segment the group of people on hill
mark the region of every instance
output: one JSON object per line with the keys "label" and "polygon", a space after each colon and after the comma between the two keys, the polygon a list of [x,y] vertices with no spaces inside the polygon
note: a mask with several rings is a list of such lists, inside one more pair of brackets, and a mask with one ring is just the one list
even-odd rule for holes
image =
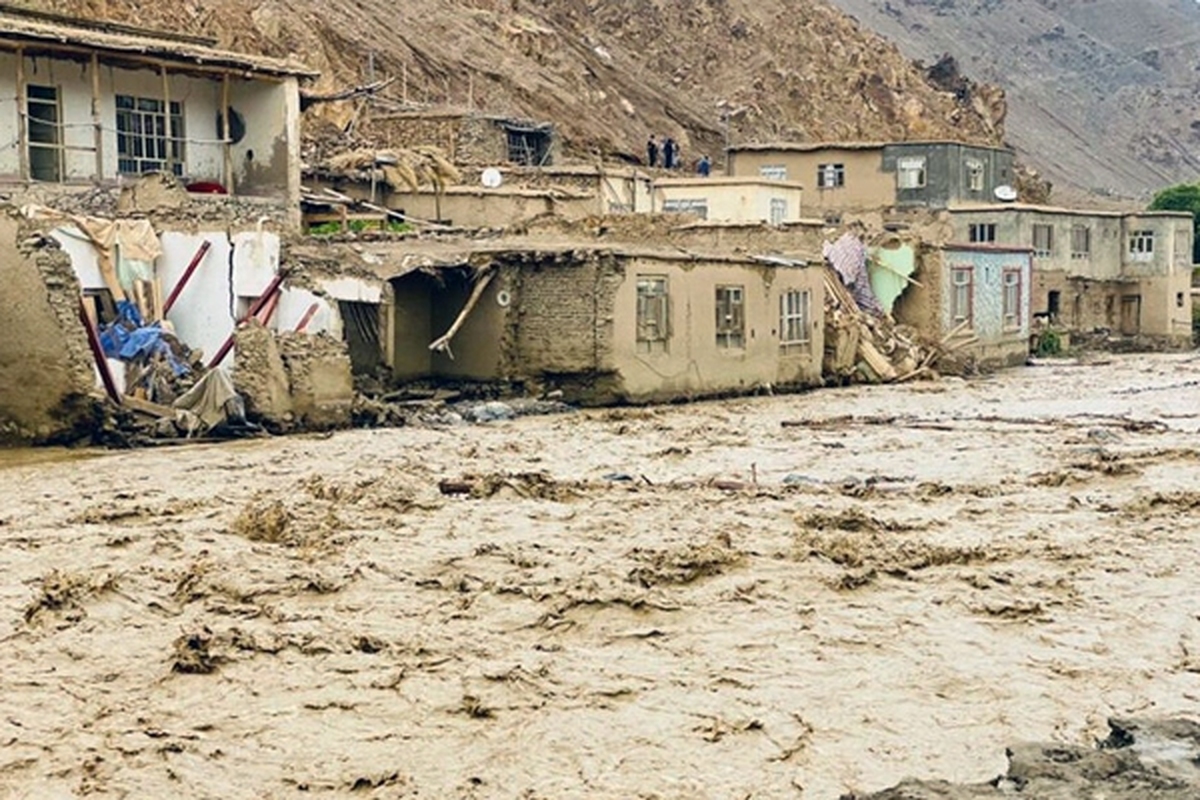
{"label": "group of people on hill", "polygon": [[[672,137],[666,137],[660,145],[658,138],[652,134],[647,141],[647,165],[652,168],[659,167],[670,170],[680,168],[682,164],[679,145]],[[696,162],[696,171],[698,175],[705,177],[711,175],[711,159],[706,154]]]}

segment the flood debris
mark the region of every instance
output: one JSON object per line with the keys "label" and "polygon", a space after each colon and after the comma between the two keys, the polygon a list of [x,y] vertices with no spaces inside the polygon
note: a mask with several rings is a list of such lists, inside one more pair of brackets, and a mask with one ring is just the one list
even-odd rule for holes
{"label": "flood debris", "polygon": [[1073,800],[1102,797],[1106,800],[1193,800],[1200,795],[1200,723],[1187,717],[1171,718],[1110,718],[1108,737],[1091,747],[1059,743],[1013,745],[1006,750],[1009,763],[1006,773],[986,783],[968,785],[910,779],[890,789],[871,794],[846,793],[841,800],[985,800],[1007,798],[1027,798],[1031,800]]}
{"label": "flood debris", "polygon": [[733,546],[730,536],[725,532],[706,542],[690,544],[676,548],[643,550],[635,549],[629,556],[640,564],[629,571],[627,579],[647,589],[661,585],[682,585],[691,583],[701,578],[717,575],[738,564],[743,558],[744,554]]}

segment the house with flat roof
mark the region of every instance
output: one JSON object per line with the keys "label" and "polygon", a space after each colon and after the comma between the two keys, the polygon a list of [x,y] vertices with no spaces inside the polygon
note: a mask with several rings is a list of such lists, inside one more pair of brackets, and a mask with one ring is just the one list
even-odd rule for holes
{"label": "house with flat roof", "polygon": [[667,213],[683,213],[695,215],[702,219],[726,222],[764,222],[774,225],[782,225],[801,220],[802,185],[797,181],[772,180],[760,177],[715,177],[661,178],[653,182],[651,211]]}
{"label": "house with flat roof", "polygon": [[215,361],[248,309],[271,297],[270,324],[293,328],[304,318],[308,333],[339,327],[336,309],[326,298],[285,282],[279,254],[282,237],[299,229],[300,165],[300,82],[316,74],[296,62],[219,50],[213,40],[182,33],[155,31],[109,22],[96,22],[3,6],[0,10],[0,178],[11,209],[0,221],[0,366],[0,437],[51,441],[87,415],[92,392],[102,385],[116,404],[138,387],[117,385],[104,353],[96,353],[98,333],[133,307],[146,325],[157,324],[194,350]]}
{"label": "house with flat roof", "polygon": [[845,212],[887,209],[943,209],[962,202],[987,202],[993,200],[998,187],[1013,185],[1013,153],[1008,149],[946,141],[907,142],[787,143],[740,144],[728,149],[729,174],[736,177],[802,182],[810,188],[805,200],[811,211],[833,218]]}
{"label": "house with flat roof", "polygon": [[1069,209],[1021,204],[961,206],[950,210],[955,242],[973,246],[1026,247],[1033,251],[1032,314],[1053,320],[1077,333],[1103,332],[1154,340],[1168,345],[1189,346],[1192,338],[1192,302],[1191,295],[1193,220],[1191,213],[1169,211],[1132,213]]}
{"label": "house with flat roof", "polygon": [[91,185],[159,171],[174,174],[186,185],[209,191],[281,198],[294,206],[299,197],[299,81],[316,74],[295,62],[216,49],[214,40],[178,33],[151,31],[113,23],[92,22],[5,7],[0,18],[0,143],[0,181]]}

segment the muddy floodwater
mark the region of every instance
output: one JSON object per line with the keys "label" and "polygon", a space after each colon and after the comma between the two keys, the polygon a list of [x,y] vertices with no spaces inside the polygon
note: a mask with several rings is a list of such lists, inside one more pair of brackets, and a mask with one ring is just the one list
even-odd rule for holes
{"label": "muddy floodwater", "polygon": [[90,458],[0,458],[0,797],[275,798],[316,795],[391,798],[820,798],[877,790],[910,776],[981,782],[1005,771],[1004,746],[1022,740],[1086,744],[1107,734],[1107,717],[1200,712],[1200,361],[1193,355],[1132,357],[1016,370],[988,379],[849,389],[668,407],[603,410],[437,430],[412,428],[96,455]]}

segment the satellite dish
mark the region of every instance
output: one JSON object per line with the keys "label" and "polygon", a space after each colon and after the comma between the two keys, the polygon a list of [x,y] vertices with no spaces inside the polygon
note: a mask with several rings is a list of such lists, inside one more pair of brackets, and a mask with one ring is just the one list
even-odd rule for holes
{"label": "satellite dish", "polygon": [[1011,186],[1007,185],[998,186],[994,191],[994,194],[997,199],[1003,202],[1015,202],[1018,198],[1018,192]]}
{"label": "satellite dish", "polygon": [[482,173],[481,177],[481,181],[484,187],[491,189],[499,188],[503,182],[503,176],[499,169],[493,167],[485,169]]}

